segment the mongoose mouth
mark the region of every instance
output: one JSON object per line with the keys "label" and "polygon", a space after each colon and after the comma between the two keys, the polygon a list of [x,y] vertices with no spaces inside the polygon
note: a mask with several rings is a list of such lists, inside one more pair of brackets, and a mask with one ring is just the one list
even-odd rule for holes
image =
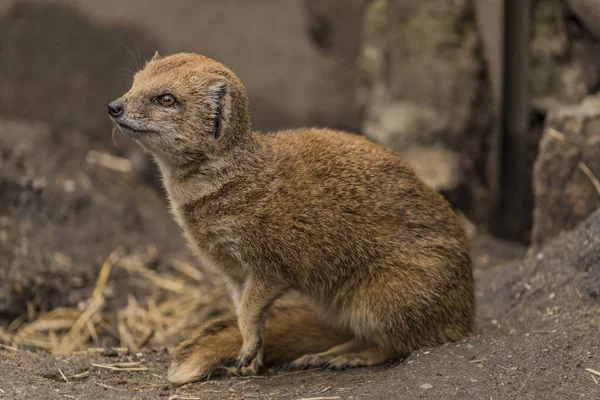
{"label": "mongoose mouth", "polygon": [[132,126],[125,123],[119,121],[115,121],[115,122],[121,130],[125,133],[129,132],[137,134],[153,134],[157,133],[156,131],[152,130],[147,130],[139,129],[132,127]]}

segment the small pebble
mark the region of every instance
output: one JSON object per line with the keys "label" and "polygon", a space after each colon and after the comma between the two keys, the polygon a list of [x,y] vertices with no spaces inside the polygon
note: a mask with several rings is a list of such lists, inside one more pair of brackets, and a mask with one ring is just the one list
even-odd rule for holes
{"label": "small pebble", "polygon": [[32,183],[32,188],[35,190],[41,190],[47,186],[47,179],[44,177],[37,177],[39,178],[35,178]]}
{"label": "small pebble", "polygon": [[423,384],[419,387],[426,390],[434,388],[432,387],[434,386],[428,383],[424,383],[426,384]]}
{"label": "small pebble", "polygon": [[68,180],[64,183],[63,187],[64,191],[70,193],[75,191],[76,187],[76,183],[72,180]]}

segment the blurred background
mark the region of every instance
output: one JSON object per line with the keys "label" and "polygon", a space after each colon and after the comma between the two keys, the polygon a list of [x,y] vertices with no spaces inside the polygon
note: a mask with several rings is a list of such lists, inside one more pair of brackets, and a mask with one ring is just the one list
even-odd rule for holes
{"label": "blurred background", "polygon": [[[450,200],[474,239],[474,252],[481,256],[479,266],[520,256],[526,245],[537,246],[586,219],[600,204],[600,97],[600,6],[594,0],[201,0],[1,0],[0,5],[0,323],[0,342],[64,351],[82,348],[87,343],[117,343],[130,348],[142,348],[148,344],[171,344],[202,320],[229,307],[221,287],[198,270],[167,210],[155,165],[134,145],[118,133],[113,139],[105,105],[128,90],[132,76],[157,49],[163,55],[184,51],[198,52],[231,66],[248,88],[255,130],[265,131],[306,126],[323,126],[348,130],[400,151],[425,181]],[[49,332],[73,332],[73,324],[92,303],[99,307],[92,320],[95,330],[77,330],[77,340]],[[113,273],[109,284],[97,278],[100,270]],[[102,293],[102,305],[93,303],[93,294]],[[114,310],[107,318],[100,310]]]}

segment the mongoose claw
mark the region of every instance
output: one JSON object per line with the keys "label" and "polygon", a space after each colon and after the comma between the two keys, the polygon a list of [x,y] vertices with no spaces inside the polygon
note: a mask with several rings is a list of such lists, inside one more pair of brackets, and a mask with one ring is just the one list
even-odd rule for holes
{"label": "mongoose claw", "polygon": [[259,341],[258,345],[254,346],[248,350],[242,348],[237,360],[236,369],[238,373],[241,373],[243,369],[250,367],[252,363],[252,366],[256,369],[262,366],[262,353],[261,351],[262,341]]}
{"label": "mongoose claw", "polygon": [[247,357],[238,360],[236,368],[236,374],[243,376],[256,375],[263,369],[263,364],[262,357],[257,353],[254,358]]}
{"label": "mongoose claw", "polygon": [[246,368],[247,367],[251,364],[252,360],[253,359],[247,356],[246,357],[238,359],[237,363],[236,364],[236,371],[237,373],[241,373],[242,369]]}

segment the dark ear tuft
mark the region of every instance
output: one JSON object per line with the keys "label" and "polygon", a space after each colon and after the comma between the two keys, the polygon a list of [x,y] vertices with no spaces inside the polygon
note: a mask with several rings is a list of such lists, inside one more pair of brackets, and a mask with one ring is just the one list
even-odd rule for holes
{"label": "dark ear tuft", "polygon": [[211,86],[211,91],[213,110],[212,116],[211,118],[213,126],[213,132],[214,138],[218,140],[222,137],[225,118],[228,111],[227,100],[229,93],[229,86],[226,80],[219,80]]}

